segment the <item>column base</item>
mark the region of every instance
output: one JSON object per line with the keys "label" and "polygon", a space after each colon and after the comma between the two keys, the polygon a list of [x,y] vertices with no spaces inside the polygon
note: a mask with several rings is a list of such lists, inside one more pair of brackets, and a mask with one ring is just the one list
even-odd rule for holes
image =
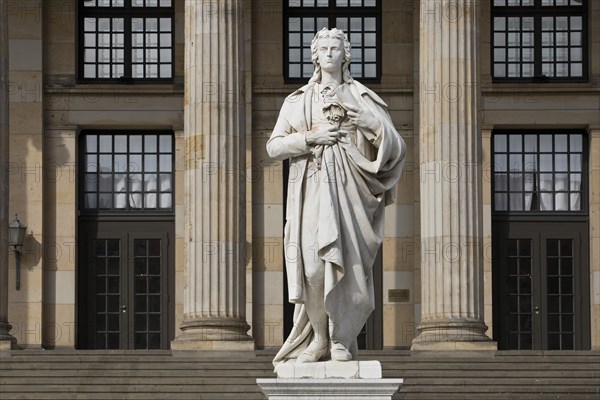
{"label": "column base", "polygon": [[19,349],[16,338],[15,338],[9,333],[12,328],[10,324],[4,322],[0,322],[0,351],[14,350]]}
{"label": "column base", "polygon": [[311,363],[297,363],[293,361],[287,361],[276,366],[277,379],[257,379],[257,383],[268,400],[317,400],[321,399],[336,400],[354,399],[369,400],[391,400],[393,395],[397,392],[403,382],[403,379],[381,379],[382,375],[381,364],[377,361],[355,361],[341,362],[331,361]]}
{"label": "column base", "polygon": [[0,351],[20,350],[18,349],[20,349],[13,337],[13,340],[6,340],[0,339]]}
{"label": "column base", "polygon": [[489,340],[490,341],[468,342],[449,341],[443,342],[425,342],[417,343],[413,342],[411,349],[413,351],[456,351],[454,350],[463,351],[497,351],[497,342]]}
{"label": "column base", "polygon": [[252,337],[247,334],[249,327],[245,321],[228,319],[192,319],[184,321],[181,328],[184,332],[171,342],[171,350],[221,350],[250,351],[254,351],[254,341]]}
{"label": "column base", "polygon": [[491,340],[485,333],[487,326],[481,321],[457,320],[439,320],[423,322],[419,325],[417,329],[419,333],[412,343],[411,350],[417,351],[424,350],[435,350],[439,351],[448,350],[474,350],[493,351],[497,350],[497,343]]}

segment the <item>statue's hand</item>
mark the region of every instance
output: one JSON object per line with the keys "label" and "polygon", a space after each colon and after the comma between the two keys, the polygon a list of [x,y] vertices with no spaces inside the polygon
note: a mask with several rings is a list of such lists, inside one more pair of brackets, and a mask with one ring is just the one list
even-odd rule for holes
{"label": "statue's hand", "polygon": [[306,142],[309,146],[320,145],[332,145],[336,143],[343,134],[343,132],[340,132],[336,126],[330,126],[321,128],[315,131],[310,131],[306,133]]}
{"label": "statue's hand", "polygon": [[[350,121],[358,127],[363,129],[374,135],[375,131],[381,126],[381,124],[370,110],[362,108],[344,102],[344,106],[347,110],[347,114]],[[374,137],[368,139],[376,139]]]}

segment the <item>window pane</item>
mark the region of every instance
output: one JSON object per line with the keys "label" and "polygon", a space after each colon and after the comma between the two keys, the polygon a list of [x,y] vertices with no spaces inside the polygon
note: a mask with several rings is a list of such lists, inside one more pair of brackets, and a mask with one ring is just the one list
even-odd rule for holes
{"label": "window pane", "polygon": [[572,134],[574,135],[570,135],[570,141],[571,151],[576,152],[581,152],[582,150],[582,135],[578,134]]}
{"label": "window pane", "polygon": [[494,67],[494,76],[498,78],[504,78],[506,75],[506,66],[505,66],[501,64],[495,64]]}
{"label": "window pane", "polygon": [[162,192],[168,192],[172,191],[171,174],[161,174],[160,177],[160,185],[159,190]]}
{"label": "window pane", "polygon": [[540,171],[547,172],[551,172],[553,169],[553,156],[551,155],[547,155],[543,154],[541,155],[540,156]]}
{"label": "window pane", "polygon": [[511,193],[510,196],[510,210],[513,211],[522,211],[523,209],[523,194],[519,193]]}
{"label": "window pane", "polygon": [[501,49],[494,49],[494,61],[498,62],[501,61],[506,61],[506,50],[503,48],[499,48]]}
{"label": "window pane", "polygon": [[582,175],[583,164],[581,151],[582,134],[563,132],[552,134],[528,133],[522,134],[515,130],[515,134],[493,134],[493,162],[494,180],[493,185],[495,204],[494,211],[581,211]]}
{"label": "window pane", "polygon": [[160,194],[160,208],[164,208],[168,209],[172,208],[172,194],[168,193],[164,193]]}
{"label": "window pane", "polygon": [[508,210],[507,199],[507,194],[503,193],[499,193],[495,194],[495,207],[494,207],[496,211],[506,211]]}
{"label": "window pane", "polygon": [[566,172],[568,169],[568,156],[565,154],[556,154],[555,157],[555,171]]}
{"label": "window pane", "polygon": [[511,154],[509,157],[509,171],[517,172],[523,171],[522,164],[522,155],[520,154]]}
{"label": "window pane", "polygon": [[509,135],[510,151],[511,152],[521,152],[522,148],[521,149],[522,143],[522,136],[520,135]]}
{"label": "window pane", "polygon": [[170,155],[160,155],[160,171],[163,172],[171,172],[172,168],[172,160]]}
{"label": "window pane", "polygon": [[110,155],[100,155],[99,158],[99,163],[100,171],[103,172],[111,172],[112,170],[112,156]]}
{"label": "window pane", "polygon": [[540,145],[540,151],[545,152],[549,152],[553,151],[553,140],[552,135],[540,135],[539,141]]}
{"label": "window pane", "polygon": [[[583,24],[586,19],[586,10],[580,7],[582,3],[577,0],[573,3],[569,0],[544,0],[540,3],[532,0],[508,0],[495,7],[510,6],[501,11],[492,7],[493,29],[493,73],[495,78],[531,78],[538,74],[559,80],[566,78],[580,78],[584,76],[584,65],[586,61],[587,51],[582,45]],[[567,7],[564,11],[548,10],[545,3]],[[535,37],[534,32],[541,30],[541,36]],[[536,59],[537,51],[541,52],[542,58]],[[565,12],[572,13],[576,15],[565,16]],[[518,9],[518,7],[532,7],[525,9]]]}
{"label": "window pane", "polygon": [[504,191],[508,190],[508,186],[507,182],[508,174],[496,173],[495,176],[495,191],[499,192],[500,191]]}
{"label": "window pane", "polygon": [[[352,45],[352,61],[350,68],[352,76],[360,78],[377,78],[379,61],[377,57],[379,53],[378,33],[377,29],[379,14],[378,10],[368,10],[368,7],[376,6],[376,0],[347,0],[335,2],[336,7],[331,7],[320,14],[318,8],[320,0],[316,2],[313,0],[308,3],[302,2],[291,7],[284,17],[287,21],[286,27],[289,47],[284,50],[287,78],[311,78],[314,69],[311,58],[310,49],[310,44],[316,32],[323,27],[336,27],[345,31]],[[357,15],[349,15],[348,7],[364,7],[365,12]],[[329,6],[329,2],[324,0],[321,2],[325,6]],[[308,7],[316,7],[309,12]]]}
{"label": "window pane", "polygon": [[[146,10],[128,10],[124,8],[125,0],[116,0],[112,3],[108,0],[103,0],[116,7],[123,7],[123,11],[115,9],[110,10],[116,16],[108,18],[89,7],[85,8],[82,16],[85,35],[80,44],[83,54],[83,77],[91,79],[101,78],[105,79],[128,78],[146,78],[150,79],[159,78],[172,79],[172,50],[173,46],[172,23],[172,17],[154,16]],[[139,0],[132,3],[134,8],[151,7],[172,7],[171,1]],[[161,65],[147,65],[147,63],[157,64],[160,61]],[[159,60],[158,53],[159,45],[161,51]],[[133,62],[131,68],[126,64]],[[126,43],[132,46],[126,48]]]}
{"label": "window pane", "polygon": [[84,180],[85,178],[84,185],[84,190],[88,192],[93,192],[97,190],[97,175],[95,174],[86,174]]}
{"label": "window pane", "polygon": [[97,155],[93,154],[89,155],[86,155],[86,172],[97,172],[98,164],[98,160]]}
{"label": "window pane", "polygon": [[[168,192],[164,199],[162,208],[172,209],[173,173],[172,135],[157,134],[149,132],[143,135],[135,134],[130,135],[118,134],[84,135],[85,148],[83,148],[85,163],[82,167],[86,171],[81,176],[81,186],[87,193],[81,206],[85,209],[101,208],[121,210],[145,208],[157,208],[159,199],[156,191]],[[94,191],[100,191],[98,195],[94,195]]]}

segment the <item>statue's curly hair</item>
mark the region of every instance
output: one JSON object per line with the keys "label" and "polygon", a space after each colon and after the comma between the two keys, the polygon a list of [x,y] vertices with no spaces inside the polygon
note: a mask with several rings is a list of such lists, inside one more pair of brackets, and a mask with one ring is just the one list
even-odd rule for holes
{"label": "statue's curly hair", "polygon": [[342,40],[344,49],[344,57],[342,67],[342,78],[343,82],[352,82],[353,80],[350,74],[349,67],[351,59],[351,45],[345,33],[341,30],[337,28],[327,29],[329,28],[324,28],[317,32],[311,43],[312,62],[315,67],[314,73],[309,82],[320,82],[321,78],[321,67],[318,61],[318,44],[321,39],[329,38]]}

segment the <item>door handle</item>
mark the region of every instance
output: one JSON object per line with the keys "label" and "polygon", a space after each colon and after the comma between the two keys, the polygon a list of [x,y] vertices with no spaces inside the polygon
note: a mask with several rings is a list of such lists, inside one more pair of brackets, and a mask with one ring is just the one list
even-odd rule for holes
{"label": "door handle", "polygon": [[538,306],[537,305],[534,309],[536,315],[540,313],[539,312],[540,310]]}
{"label": "door handle", "polygon": [[121,307],[121,311],[122,313],[126,313],[127,307],[126,305],[122,305]]}

